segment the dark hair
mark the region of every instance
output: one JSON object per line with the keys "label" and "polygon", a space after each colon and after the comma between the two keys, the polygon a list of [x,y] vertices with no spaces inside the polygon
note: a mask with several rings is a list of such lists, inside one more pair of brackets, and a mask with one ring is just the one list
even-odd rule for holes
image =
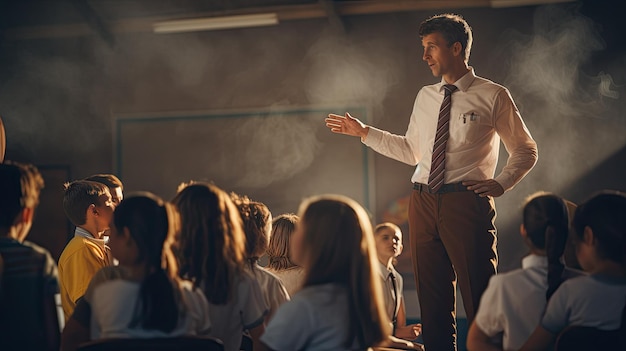
{"label": "dark hair", "polygon": [[286,214],[281,214],[273,220],[272,227],[272,232],[267,251],[269,261],[268,263],[268,267],[275,270],[282,270],[296,266],[290,259],[289,253],[290,247],[290,236],[294,233],[296,224],[299,219],[297,215],[290,213]]}
{"label": "dark hair", "polygon": [[584,230],[588,227],[592,230],[596,245],[598,255],[603,258],[619,263],[626,264],[626,194],[616,191],[603,191],[596,194],[577,208],[574,216],[573,227],[578,241],[582,241],[584,237]]}
{"label": "dark hair", "polygon": [[348,309],[351,323],[345,345],[349,348],[355,341],[361,347],[365,348],[378,345],[390,334],[390,322],[382,306],[381,289],[378,274],[378,268],[371,222],[366,211],[355,201],[340,195],[327,195],[310,198],[301,204],[299,212],[300,221],[297,225],[303,227],[303,248],[307,253],[303,287],[331,283],[346,287],[349,304]]}
{"label": "dark hair", "polygon": [[104,184],[92,181],[82,180],[79,180],[64,184],[63,208],[66,215],[75,226],[79,226],[86,223],[86,211],[92,204],[96,205],[101,205],[99,197],[107,192],[108,188]]}
{"label": "dark hair", "polygon": [[548,261],[548,289],[546,293],[546,299],[549,299],[563,281],[562,277],[564,268],[561,258],[564,252],[568,236],[569,218],[566,203],[561,197],[548,193],[536,193],[530,197],[523,209],[523,223],[528,238],[537,249],[545,250]]}
{"label": "dark hair", "polygon": [[461,44],[464,54],[465,61],[468,62],[470,55],[473,40],[471,26],[459,15],[447,13],[433,16],[422,22],[419,27],[418,33],[422,38],[425,36],[436,32],[441,33],[446,40],[449,47],[457,41]]}
{"label": "dark hair", "polygon": [[3,163],[0,163],[0,228],[11,228],[17,216],[24,208],[34,208],[38,205],[40,192],[44,185],[43,179],[38,169],[33,164],[24,164],[7,160]]}
{"label": "dark hair", "polygon": [[119,187],[122,191],[123,189],[123,184],[120,179],[116,176],[112,174],[95,174],[83,179],[86,180],[93,181],[104,184],[105,185],[109,188],[117,188]]}
{"label": "dark hair", "polygon": [[[587,227],[592,230],[595,242],[596,252],[600,257],[606,259],[619,263],[626,268],[626,194],[622,192],[616,191],[604,190],[593,195],[592,197],[577,208],[574,216],[573,227],[577,241],[584,241],[584,232]],[[619,331],[620,342],[624,345],[626,344],[626,305],[622,311],[621,324]]]}
{"label": "dark hair", "polygon": [[220,305],[226,304],[234,294],[234,279],[242,271],[245,257],[245,238],[240,215],[228,194],[213,184],[198,182],[182,183],[173,201],[181,215],[181,225],[180,248],[178,255],[180,266],[180,274],[184,277],[193,281],[194,285],[201,288],[210,303]]}
{"label": "dark hair", "polygon": [[246,196],[239,195],[235,193],[231,193],[231,198],[238,209],[243,222],[243,227],[246,238],[246,255],[251,263],[255,263],[265,252],[268,246],[269,238],[270,233],[266,232],[271,220],[271,213],[269,209],[265,204],[251,200]]}
{"label": "dark hair", "polygon": [[117,232],[121,232],[126,228],[134,241],[138,250],[138,262],[146,262],[146,274],[141,284],[139,295],[140,303],[136,304],[134,317],[131,322],[131,326],[141,325],[145,329],[170,332],[176,328],[180,312],[178,301],[179,296],[175,263],[171,258],[170,251],[177,227],[178,219],[177,214],[173,206],[153,194],[145,192],[136,194],[123,200],[116,208],[113,215],[113,222]]}

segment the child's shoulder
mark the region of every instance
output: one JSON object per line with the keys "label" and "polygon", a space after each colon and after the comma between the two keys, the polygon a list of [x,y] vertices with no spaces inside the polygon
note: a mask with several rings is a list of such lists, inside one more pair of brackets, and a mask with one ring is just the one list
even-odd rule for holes
{"label": "child's shoulder", "polygon": [[105,247],[104,240],[100,239],[96,239],[80,236],[76,236],[72,238],[63,251],[61,257],[69,260],[71,256],[78,257],[82,256],[85,257],[96,257],[104,260],[105,252]]}
{"label": "child's shoulder", "polygon": [[[507,272],[498,273],[490,278],[489,285],[492,289],[495,288],[509,286],[511,283],[516,282],[526,281],[529,279],[529,275],[532,275],[534,272],[527,269],[518,268]],[[538,277],[535,279],[545,279],[546,274],[541,272],[537,272],[534,274]]]}
{"label": "child's shoulder", "polygon": [[259,273],[265,276],[268,280],[280,282],[281,281],[279,277],[273,272],[261,266],[257,266],[256,269]]}

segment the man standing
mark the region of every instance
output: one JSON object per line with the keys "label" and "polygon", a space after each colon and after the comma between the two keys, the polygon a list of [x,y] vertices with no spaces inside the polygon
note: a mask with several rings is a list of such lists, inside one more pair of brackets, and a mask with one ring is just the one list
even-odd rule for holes
{"label": "man standing", "polygon": [[[495,212],[494,198],[509,190],[529,172],[537,161],[537,147],[506,88],[476,75],[468,63],[472,42],[471,28],[460,15],[444,14],[431,17],[420,24],[419,32],[424,50],[423,59],[429,66],[434,76],[443,78],[440,83],[423,87],[417,94],[406,135],[395,135],[364,124],[347,113],[343,116],[330,114],[325,122],[332,132],[360,137],[363,143],[383,155],[417,167],[412,177],[413,188],[409,208],[409,223],[411,250],[421,311],[424,345],[428,350],[443,351],[456,349],[455,288],[458,280],[468,321],[473,321],[481,295],[497,267]],[[509,155],[506,165],[494,179],[501,139]]]}

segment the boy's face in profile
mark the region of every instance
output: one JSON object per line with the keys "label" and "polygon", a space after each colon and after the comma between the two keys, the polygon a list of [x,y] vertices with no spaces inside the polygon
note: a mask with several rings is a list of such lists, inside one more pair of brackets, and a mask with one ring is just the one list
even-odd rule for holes
{"label": "boy's face in profile", "polygon": [[96,218],[98,225],[98,231],[100,232],[108,229],[111,221],[113,217],[113,212],[115,208],[115,205],[112,200],[110,192],[106,189],[105,193],[99,196],[98,200],[98,204],[96,204],[97,217]]}
{"label": "boy's face in profile", "polygon": [[402,236],[401,232],[392,230],[392,228],[385,227],[378,230],[375,234],[375,240],[378,258],[381,263],[387,265],[390,259],[399,256],[401,253],[403,248],[402,241]]}
{"label": "boy's face in profile", "polygon": [[113,203],[115,206],[119,205],[123,198],[123,193],[121,187],[117,187],[113,188],[108,188],[111,196],[111,199]]}

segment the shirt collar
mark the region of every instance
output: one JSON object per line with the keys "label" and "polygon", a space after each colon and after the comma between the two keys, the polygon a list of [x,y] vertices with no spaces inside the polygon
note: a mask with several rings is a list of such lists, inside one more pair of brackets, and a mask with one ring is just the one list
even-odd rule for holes
{"label": "shirt collar", "polygon": [[79,236],[91,239],[95,239],[95,238],[91,233],[84,229],[80,227],[76,227],[75,231],[74,236]]}
{"label": "shirt collar", "polygon": [[[475,79],[476,77],[473,66],[469,66],[469,71],[455,82],[453,85],[455,85],[459,91],[463,91],[463,92],[467,91]],[[440,83],[438,89],[440,92],[444,90],[443,86],[447,84],[443,78],[442,78]]]}
{"label": "shirt collar", "polygon": [[379,265],[379,272],[381,276],[383,279],[387,279],[390,272],[393,272],[387,266],[378,261]]}
{"label": "shirt collar", "polygon": [[530,254],[522,259],[522,268],[525,269],[537,267],[538,268],[547,268],[548,266],[548,260],[546,256],[541,256],[534,254]]}

